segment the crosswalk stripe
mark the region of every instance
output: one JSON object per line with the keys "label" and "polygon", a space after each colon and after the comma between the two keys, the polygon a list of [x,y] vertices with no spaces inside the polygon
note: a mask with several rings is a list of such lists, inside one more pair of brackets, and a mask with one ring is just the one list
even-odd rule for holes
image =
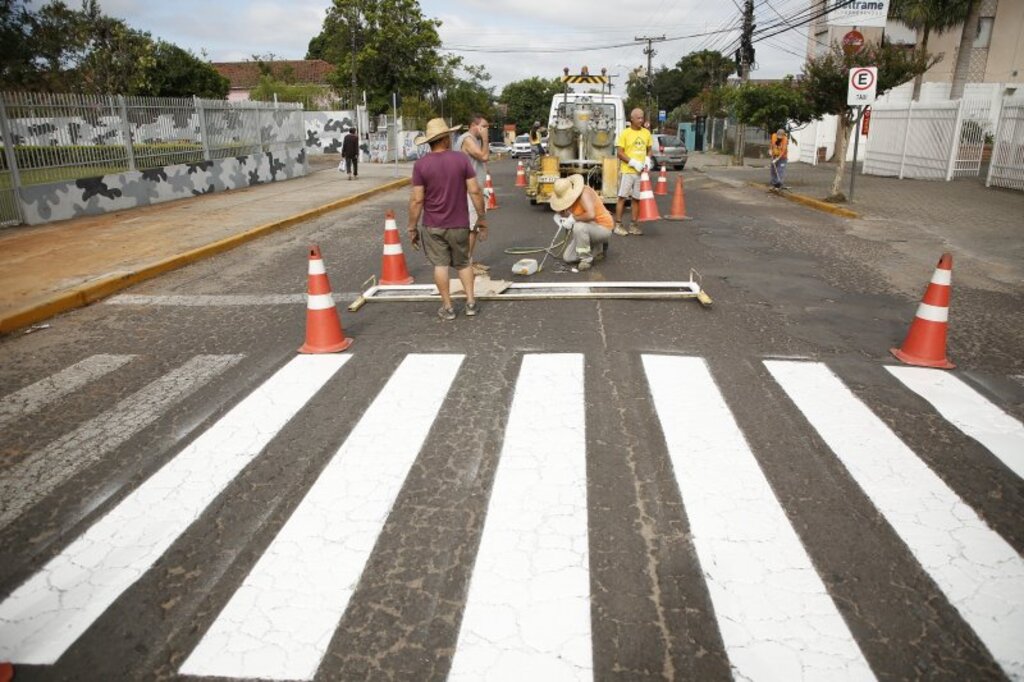
{"label": "crosswalk stripe", "polygon": [[694,545],[705,577],[730,663],[738,680],[777,679],[871,680],[874,676],[815,569],[732,416],[703,359],[694,357],[643,355],[643,364],[692,532]]}
{"label": "crosswalk stripe", "polygon": [[931,577],[1011,679],[1024,679],[1024,648],[1021,643],[1024,632],[1024,560],[967,505],[825,366],[819,363],[765,361],[767,368],[832,450]]}
{"label": "crosswalk stripe", "polygon": [[516,387],[449,680],[478,680],[504,678],[540,680],[577,680],[593,678],[587,516],[583,356],[578,354],[538,354],[524,356]]}
{"label": "crosswalk stripe", "polygon": [[402,485],[425,440],[462,361],[463,355],[414,354],[407,356],[335,455],[182,667],[181,674],[270,679],[312,680]]}
{"label": "crosswalk stripe", "polygon": [[326,355],[305,355],[294,358],[243,400],[10,595],[0,605],[0,660],[29,664],[53,664],[97,618],[156,561],[242,469],[255,458],[294,414],[346,363],[350,356]]}
{"label": "crosswalk stripe", "polygon": [[197,355],[181,366],[162,376],[101,414],[29,456],[10,469],[0,481],[0,528],[6,527],[28,509],[69,479],[96,462],[157,420],[166,408],[184,399],[241,359],[242,355]]}
{"label": "crosswalk stripe", "polygon": [[932,404],[945,419],[972,438],[979,442],[996,456],[1019,477],[1024,478],[1024,425],[995,406],[948,371],[923,368],[889,366],[885,368],[908,388]]}
{"label": "crosswalk stripe", "polygon": [[100,354],[91,356],[52,375],[0,399],[0,428],[6,427],[9,423],[38,411],[62,397],[103,376],[119,368],[136,356]]}

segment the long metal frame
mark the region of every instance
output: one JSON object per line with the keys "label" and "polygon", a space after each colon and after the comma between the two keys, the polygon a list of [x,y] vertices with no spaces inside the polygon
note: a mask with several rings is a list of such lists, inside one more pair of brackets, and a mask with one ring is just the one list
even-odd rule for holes
{"label": "long metal frame", "polygon": [[[702,279],[697,271],[691,270],[691,280],[660,282],[649,281],[627,282],[512,282],[501,292],[476,294],[477,300],[500,301],[552,300],[588,300],[624,299],[629,300],[683,300],[694,299],[707,308],[713,301],[697,280]],[[353,313],[367,303],[392,302],[419,302],[441,300],[436,286],[432,284],[415,285],[378,285],[374,277],[363,284],[370,285],[347,309]],[[464,292],[452,293],[453,298],[463,298]]]}

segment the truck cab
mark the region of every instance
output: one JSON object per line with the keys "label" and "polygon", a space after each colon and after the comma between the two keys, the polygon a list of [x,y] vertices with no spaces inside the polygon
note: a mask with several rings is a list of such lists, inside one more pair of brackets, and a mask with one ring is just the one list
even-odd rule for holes
{"label": "truck cab", "polygon": [[594,188],[605,203],[615,203],[618,181],[618,161],[615,154],[614,143],[619,132],[627,125],[622,98],[616,95],[597,93],[577,93],[565,91],[552,97],[548,125],[548,144],[546,154],[540,159],[530,177],[526,193],[532,203],[548,203],[556,179],[577,173],[583,175],[589,185]]}

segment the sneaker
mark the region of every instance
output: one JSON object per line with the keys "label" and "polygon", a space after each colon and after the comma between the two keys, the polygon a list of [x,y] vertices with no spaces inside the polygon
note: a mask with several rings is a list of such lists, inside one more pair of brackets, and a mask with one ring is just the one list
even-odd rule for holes
{"label": "sneaker", "polygon": [[614,227],[613,232],[617,235],[624,236],[628,234],[627,230],[622,227],[621,223],[617,223]]}
{"label": "sneaker", "polygon": [[642,230],[638,224],[632,223],[628,229],[627,234],[629,235],[640,236],[644,234],[643,230]]}
{"label": "sneaker", "polygon": [[464,311],[466,316],[471,317],[476,316],[478,312],[478,306],[476,302],[471,303],[466,303]]}
{"label": "sneaker", "polygon": [[446,308],[443,306],[437,310],[437,315],[441,320],[446,321],[451,321],[456,319],[456,314],[452,308]]}
{"label": "sneaker", "polygon": [[580,261],[576,266],[579,271],[584,271],[589,269],[593,266],[591,261]]}

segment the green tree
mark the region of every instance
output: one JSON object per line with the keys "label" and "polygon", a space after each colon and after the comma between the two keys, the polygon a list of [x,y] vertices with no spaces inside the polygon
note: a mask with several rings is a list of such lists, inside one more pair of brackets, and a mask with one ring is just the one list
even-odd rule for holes
{"label": "green tree", "polygon": [[162,97],[190,97],[194,96],[211,99],[221,99],[227,96],[230,86],[230,81],[221,75],[208,63],[200,59],[191,52],[164,41],[158,41],[153,52],[154,62],[148,77],[148,88],[144,94]]}
{"label": "green tree", "polygon": [[31,89],[36,81],[38,72],[34,63],[35,53],[32,44],[32,34],[34,30],[35,17],[26,7],[24,2],[19,0],[0,0],[0,90],[12,90]]}
{"label": "green tree", "polygon": [[499,99],[507,108],[507,122],[516,124],[518,130],[524,131],[530,128],[534,121],[547,122],[549,116],[552,97],[556,94],[563,92],[563,85],[559,78],[543,79],[536,76],[531,78],[513,82],[505,86]]}
{"label": "green tree", "polygon": [[[471,115],[478,113],[493,120],[493,89],[485,85],[491,78],[483,65],[466,65],[461,57],[445,56],[437,75],[437,83],[431,92],[429,97],[434,115],[442,115],[457,124],[466,123]],[[403,114],[406,114],[406,108],[403,104]]]}
{"label": "green tree", "polygon": [[266,74],[260,76],[258,84],[249,91],[250,99],[256,101],[269,101],[290,102],[304,103],[306,109],[316,109],[331,100],[330,87],[313,84],[294,83],[290,80],[278,79],[271,75]]}
{"label": "green tree", "polygon": [[803,91],[797,87],[792,78],[788,78],[781,82],[757,84],[748,82],[728,91],[726,101],[730,105],[735,116],[740,122],[758,127],[769,133],[781,127],[785,127],[790,120],[805,124],[814,118]]}
{"label": "green tree", "polygon": [[437,84],[437,71],[444,65],[439,51],[441,41],[437,31],[440,21],[424,17],[416,0],[334,0],[325,18],[321,32],[310,41],[306,59],[323,59],[337,67],[331,82],[339,92],[348,92],[355,100],[359,91],[366,91],[370,112],[381,113],[390,109],[392,92],[407,95],[424,95]]}
{"label": "green tree", "polygon": [[877,94],[880,95],[922,73],[935,63],[935,59],[920,50],[909,51],[887,43],[868,43],[861,52],[855,55],[845,55],[839,45],[834,45],[830,51],[805,63],[800,86],[808,107],[808,115],[815,118],[828,114],[838,115],[837,150],[838,164],[828,200],[838,202],[845,201],[845,195],[840,191],[846,167],[846,149],[852,125],[856,117],[855,109],[847,105],[847,94],[849,69],[858,66],[874,66],[878,68]]}
{"label": "green tree", "polygon": [[[903,22],[908,28],[916,31],[918,38],[918,48],[926,53],[931,32],[943,33],[963,23],[966,19],[970,3],[969,0],[892,0],[889,12],[889,18]],[[923,74],[917,74],[914,80],[913,99],[919,100]]]}

